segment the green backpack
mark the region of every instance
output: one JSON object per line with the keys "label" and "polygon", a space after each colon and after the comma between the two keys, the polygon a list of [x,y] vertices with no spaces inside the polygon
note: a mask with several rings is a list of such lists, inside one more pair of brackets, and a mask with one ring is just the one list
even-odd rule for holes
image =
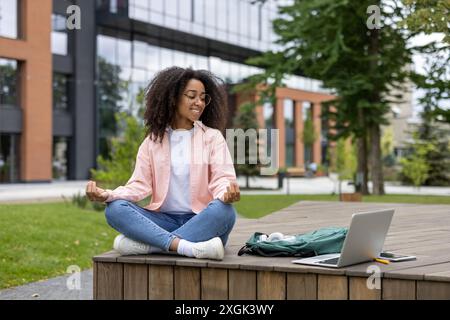
{"label": "green backpack", "polygon": [[340,253],[348,230],[347,228],[329,227],[323,228],[304,234],[298,234],[278,240],[267,241],[263,241],[268,236],[260,232],[255,232],[241,249],[239,250],[238,255],[249,254],[269,257],[282,256],[309,257],[323,254]]}

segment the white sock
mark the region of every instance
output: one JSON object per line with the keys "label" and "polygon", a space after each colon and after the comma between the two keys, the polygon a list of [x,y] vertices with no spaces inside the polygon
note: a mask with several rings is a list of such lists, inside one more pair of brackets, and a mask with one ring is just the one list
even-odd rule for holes
{"label": "white sock", "polygon": [[183,239],[181,239],[178,244],[177,252],[178,254],[190,257],[194,257],[192,250],[194,243]]}

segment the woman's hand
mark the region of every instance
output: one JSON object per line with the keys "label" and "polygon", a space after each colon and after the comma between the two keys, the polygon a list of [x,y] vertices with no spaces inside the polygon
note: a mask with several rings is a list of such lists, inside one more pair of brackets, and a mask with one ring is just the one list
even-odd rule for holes
{"label": "woman's hand", "polygon": [[228,203],[236,202],[240,200],[240,193],[239,186],[237,183],[233,182],[231,182],[229,187],[227,187],[227,192],[224,193],[223,198],[223,202]]}
{"label": "woman's hand", "polygon": [[96,186],[96,182],[94,181],[89,181],[86,187],[86,194],[89,200],[91,201],[95,201],[104,202],[108,197],[108,192],[103,189]]}

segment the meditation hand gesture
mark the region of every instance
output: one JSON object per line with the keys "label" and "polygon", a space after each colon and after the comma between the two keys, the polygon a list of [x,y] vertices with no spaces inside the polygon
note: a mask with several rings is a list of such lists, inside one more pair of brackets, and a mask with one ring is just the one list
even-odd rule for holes
{"label": "meditation hand gesture", "polygon": [[86,187],[86,194],[89,200],[91,201],[95,201],[104,202],[108,197],[108,192],[103,189],[96,186],[96,182],[94,181],[89,181]]}
{"label": "meditation hand gesture", "polygon": [[229,187],[227,187],[227,192],[224,193],[223,198],[223,202],[228,203],[236,202],[240,200],[240,193],[239,186],[237,183],[233,182],[231,182]]}

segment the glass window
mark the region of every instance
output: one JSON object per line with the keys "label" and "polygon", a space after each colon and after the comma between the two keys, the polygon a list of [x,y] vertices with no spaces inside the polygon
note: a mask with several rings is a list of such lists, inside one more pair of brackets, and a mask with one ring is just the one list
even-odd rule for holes
{"label": "glass window", "polygon": [[178,15],[181,20],[189,21],[193,21],[192,10],[192,0],[180,0],[179,2],[179,6]]}
{"label": "glass window", "polygon": [[193,0],[194,2],[194,12],[193,17],[195,22],[201,24],[203,24],[205,20],[204,19],[204,8],[205,4],[204,1],[206,0]]}
{"label": "glass window", "polygon": [[160,59],[161,57],[160,69],[162,69],[173,66],[173,51],[168,49],[162,48],[161,49],[161,54]]}
{"label": "glass window", "polygon": [[170,28],[176,29],[177,27],[178,7],[178,0],[167,0],[164,2],[165,6],[165,18],[164,25]]}
{"label": "glass window", "polygon": [[19,173],[20,167],[20,136],[11,134],[0,134],[0,182],[18,182],[20,177]]}
{"label": "glass window", "polygon": [[68,179],[68,162],[69,156],[68,158],[69,143],[67,137],[53,137],[53,148],[52,171],[54,180],[61,180],[63,181]]}
{"label": "glass window", "polygon": [[147,47],[147,56],[148,60],[147,69],[153,71],[158,71],[160,68],[160,48],[155,46],[149,45]]}
{"label": "glass window", "polygon": [[54,73],[53,76],[53,105],[54,109],[63,110],[67,110],[68,108],[68,76],[64,74],[58,73]]}
{"label": "glass window", "polygon": [[232,43],[237,43],[238,39],[239,25],[239,0],[229,0],[228,3],[228,10],[227,14],[228,18],[228,40]]}
{"label": "glass window", "polygon": [[206,36],[210,38],[215,38],[216,34],[216,6],[214,1],[205,1],[204,14],[205,14]]}
{"label": "glass window", "polygon": [[163,25],[164,21],[164,1],[162,0],[151,0],[150,5],[150,10],[151,8],[150,15],[150,22],[155,23],[153,24]]}
{"label": "glass window", "polygon": [[249,7],[249,25],[250,37],[253,39],[259,39],[259,34],[260,16],[259,7],[260,9],[260,4],[251,4]]}
{"label": "glass window", "polygon": [[63,15],[52,14],[52,25],[51,44],[52,52],[53,54],[66,55],[68,54],[68,35],[66,27],[66,19]]}
{"label": "glass window", "polygon": [[294,119],[294,105],[293,100],[289,99],[284,99],[284,113],[285,123],[286,145],[286,167],[290,167],[294,166],[294,159],[295,153],[294,155],[295,142]]}
{"label": "glass window", "polygon": [[149,21],[150,10],[150,6],[149,1],[151,0],[130,0],[129,9],[129,16],[134,19],[146,22]]}
{"label": "glass window", "polygon": [[118,64],[124,67],[131,67],[131,42],[127,40],[119,39],[117,39],[117,55],[118,61],[117,59]]}
{"label": "glass window", "polygon": [[97,55],[102,58],[107,62],[112,64],[116,64],[116,52],[115,48],[116,44],[116,39],[114,38],[102,35],[98,35],[97,38]]}
{"label": "glass window", "polygon": [[249,15],[249,9],[250,4],[248,2],[244,1],[240,1],[239,5],[240,9],[239,18],[239,33],[240,35],[239,40],[239,44],[243,45],[244,46],[248,46],[249,44],[249,22],[250,24]]}
{"label": "glass window", "polygon": [[4,105],[17,106],[18,104],[18,65],[17,61],[8,59],[4,59],[0,58],[0,105]]}
{"label": "glass window", "polygon": [[19,27],[18,0],[0,0],[0,36],[10,38],[18,38],[19,34]]}
{"label": "glass window", "polygon": [[186,67],[186,62],[185,55],[183,52],[177,51],[173,51],[173,63],[175,66]]}
{"label": "glass window", "polygon": [[147,52],[146,54],[147,49],[147,45],[145,42],[137,41],[133,41],[133,66],[135,67],[142,68],[146,68],[148,63],[147,60]]}

